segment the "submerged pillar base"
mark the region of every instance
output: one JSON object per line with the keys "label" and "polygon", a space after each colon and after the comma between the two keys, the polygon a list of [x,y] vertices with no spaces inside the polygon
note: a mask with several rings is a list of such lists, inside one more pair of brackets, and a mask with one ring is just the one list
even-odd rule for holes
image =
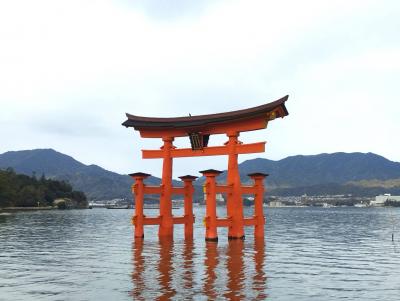
{"label": "submerged pillar base", "polygon": [[205,241],[214,242],[218,242],[218,237],[212,238],[207,238],[206,236]]}

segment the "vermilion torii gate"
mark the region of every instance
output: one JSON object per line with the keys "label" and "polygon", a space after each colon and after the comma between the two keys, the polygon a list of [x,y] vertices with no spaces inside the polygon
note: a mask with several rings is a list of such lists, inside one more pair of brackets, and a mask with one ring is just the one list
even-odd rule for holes
{"label": "vermilion torii gate", "polygon": [[[200,171],[206,178],[205,188],[206,198],[206,215],[205,219],[206,231],[206,240],[218,240],[217,227],[228,227],[228,239],[244,239],[244,226],[255,225],[255,237],[264,237],[264,219],[262,206],[264,190],[263,180],[268,175],[260,173],[254,173],[249,175],[254,181],[254,186],[245,186],[241,184],[238,166],[238,154],[244,154],[265,152],[265,142],[244,144],[238,140],[240,132],[259,130],[267,127],[268,122],[278,117],[283,118],[289,114],[285,106],[288,95],[279,100],[256,107],[237,111],[216,114],[171,118],[160,118],[144,117],[126,114],[127,118],[123,125],[138,130],[142,138],[161,138],[164,144],[159,150],[142,150],[143,159],[163,159],[162,178],[160,186],[147,186],[142,182],[150,175],[142,172],[130,174],[135,180],[135,184],[132,186],[135,197],[135,214],[132,219],[135,229],[135,237],[143,237],[143,225],[159,225],[159,237],[173,236],[173,224],[185,224],[185,237],[192,237],[194,218],[192,208],[193,187],[192,183],[197,177],[188,175],[179,178],[184,182],[184,187],[172,187],[172,172],[173,158],[224,155],[228,155],[228,162],[227,181],[226,185],[217,185],[215,179],[221,172],[211,169]],[[160,214],[156,217],[146,217],[143,212],[144,194],[160,194]],[[243,213],[243,205],[242,194],[255,194],[255,209],[253,218],[244,218]],[[184,194],[184,216],[176,217],[172,215],[172,194]],[[227,218],[218,218],[216,214],[216,193],[225,193],[227,197]],[[215,134],[227,134],[228,140],[223,146],[208,146],[209,136]],[[173,143],[175,137],[186,137],[190,138],[191,148],[176,148]]]}

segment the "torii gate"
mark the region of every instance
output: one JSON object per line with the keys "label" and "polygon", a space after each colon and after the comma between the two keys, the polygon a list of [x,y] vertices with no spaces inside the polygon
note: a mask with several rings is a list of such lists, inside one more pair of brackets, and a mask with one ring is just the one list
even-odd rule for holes
{"label": "torii gate", "polygon": [[[241,110],[216,114],[171,118],[162,118],[144,117],[126,114],[128,119],[122,124],[126,127],[132,127],[140,132],[142,138],[162,138],[163,144],[159,150],[142,150],[142,157],[146,159],[163,158],[162,178],[160,186],[147,186],[142,181],[150,175],[142,172],[130,174],[135,180],[132,190],[135,196],[135,214],[132,219],[135,229],[135,237],[144,237],[143,225],[159,225],[159,237],[173,236],[173,224],[185,224],[185,237],[192,237],[194,218],[192,208],[193,187],[192,183],[197,177],[188,175],[179,178],[184,182],[184,187],[172,187],[172,168],[173,158],[224,155],[228,155],[228,162],[227,181],[226,185],[217,185],[215,179],[221,172],[211,169],[200,171],[206,178],[205,188],[206,198],[206,240],[218,240],[217,227],[228,227],[228,239],[244,239],[244,226],[255,225],[255,237],[264,237],[264,225],[263,206],[264,185],[263,181],[267,174],[255,173],[248,175],[255,181],[253,186],[241,186],[238,164],[238,154],[244,154],[265,152],[265,142],[244,144],[238,140],[240,132],[259,130],[266,128],[269,121],[279,117],[283,118],[289,114],[285,106],[288,95],[278,100],[257,107]],[[160,215],[156,217],[146,217],[143,213],[144,194],[160,194]],[[244,218],[242,194],[255,194],[255,209],[253,218]],[[172,194],[184,194],[184,216],[175,218],[172,214]],[[216,193],[227,193],[227,218],[218,218],[216,215]],[[226,134],[229,140],[222,146],[208,146],[209,136],[215,134]],[[175,137],[186,137],[190,138],[191,148],[176,148],[173,143]]]}

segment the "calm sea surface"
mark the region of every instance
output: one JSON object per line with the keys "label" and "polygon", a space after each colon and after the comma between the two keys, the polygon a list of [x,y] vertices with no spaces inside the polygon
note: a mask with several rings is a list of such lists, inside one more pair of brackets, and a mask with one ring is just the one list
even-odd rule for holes
{"label": "calm sea surface", "polygon": [[[6,216],[0,214],[0,300],[266,300],[400,300],[400,210],[383,208],[280,208],[266,209],[267,220],[265,241],[254,241],[251,227],[246,228],[246,241],[227,241],[226,231],[220,230],[218,243],[205,243],[202,219],[206,208],[199,207],[195,209],[196,218],[195,239],[187,243],[183,238],[183,226],[176,226],[174,241],[158,241],[156,226],[147,226],[144,242],[134,242],[130,219],[133,210],[111,210],[103,209],[60,211],[22,212]],[[395,223],[395,243],[391,241],[393,222]],[[148,210],[148,215],[156,214],[157,210]]]}

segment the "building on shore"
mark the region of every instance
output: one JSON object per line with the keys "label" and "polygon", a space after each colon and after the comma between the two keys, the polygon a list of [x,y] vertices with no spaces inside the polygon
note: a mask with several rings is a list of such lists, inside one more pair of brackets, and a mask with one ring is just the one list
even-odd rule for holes
{"label": "building on shore", "polygon": [[269,203],[269,207],[282,207],[285,205],[280,201],[272,201]]}
{"label": "building on shore", "polygon": [[371,206],[378,207],[384,206],[386,201],[399,202],[400,202],[400,196],[393,196],[390,194],[385,194],[383,195],[379,195],[375,197],[375,200],[371,201],[370,204]]}

